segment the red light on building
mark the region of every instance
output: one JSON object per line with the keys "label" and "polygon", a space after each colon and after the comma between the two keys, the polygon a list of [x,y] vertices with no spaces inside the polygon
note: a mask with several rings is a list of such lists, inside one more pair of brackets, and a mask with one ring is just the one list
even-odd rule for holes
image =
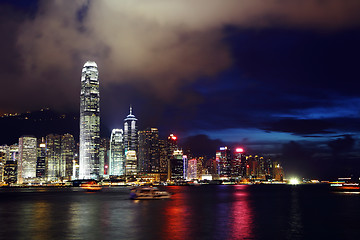
{"label": "red light on building", "polygon": [[169,134],[171,135],[167,138],[172,140],[174,141],[177,140],[177,137],[173,134]]}
{"label": "red light on building", "polygon": [[247,165],[247,168],[249,168],[249,165]]}
{"label": "red light on building", "polygon": [[236,148],[235,152],[236,150],[236,153],[243,153],[244,151],[244,149],[242,148]]}

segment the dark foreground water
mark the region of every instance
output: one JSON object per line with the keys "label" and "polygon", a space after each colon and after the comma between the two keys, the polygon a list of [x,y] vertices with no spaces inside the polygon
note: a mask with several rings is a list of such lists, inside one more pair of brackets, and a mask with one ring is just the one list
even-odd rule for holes
{"label": "dark foreground water", "polygon": [[129,201],[129,188],[109,188],[97,193],[90,193],[84,192],[77,188],[59,189],[55,188],[31,189],[0,189],[0,239],[123,239],[360,239],[360,195],[348,193],[331,193],[326,185],[304,185],[298,186],[278,185],[229,186],[220,185],[216,186],[180,186],[166,187],[168,191],[176,194],[169,200]]}

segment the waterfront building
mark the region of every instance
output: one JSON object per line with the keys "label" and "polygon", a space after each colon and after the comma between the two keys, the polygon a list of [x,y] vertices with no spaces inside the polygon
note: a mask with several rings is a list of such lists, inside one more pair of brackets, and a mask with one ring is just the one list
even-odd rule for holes
{"label": "waterfront building", "polygon": [[37,155],[36,172],[36,177],[40,179],[46,179],[46,152],[47,154],[46,148],[46,144],[44,138],[43,138],[38,145],[37,151]]}
{"label": "waterfront building", "polygon": [[166,169],[167,175],[167,180],[171,180],[171,160],[173,159],[173,155],[176,150],[178,150],[177,139],[177,138],[174,134],[170,134],[167,139],[165,143],[165,155],[166,159],[164,162],[166,163],[167,171]]}
{"label": "waterfront building", "polygon": [[184,180],[187,179],[188,165],[188,159],[187,155],[183,155],[183,178]]}
{"label": "waterfront building", "polygon": [[30,181],[34,180],[35,177],[36,179],[36,172],[37,150],[37,140],[35,137],[31,136],[23,136],[19,138],[19,159],[17,168],[18,170],[18,175],[17,179],[20,184]]}
{"label": "waterfront building", "polygon": [[47,177],[46,177],[48,181],[53,182],[59,181],[61,176],[60,171],[60,167],[62,159],[61,156],[61,142],[62,136],[60,135],[54,134],[50,134],[46,136],[46,171]]}
{"label": "waterfront building", "polygon": [[201,179],[203,167],[202,169],[202,161],[203,157],[198,157],[200,158],[193,158],[188,160],[187,176],[186,179],[189,180],[197,179]]}
{"label": "waterfront building", "polygon": [[60,172],[60,176],[65,179],[70,180],[73,173],[73,163],[74,157],[75,141],[73,135],[67,133],[62,136],[61,143],[61,153]]}
{"label": "waterfront building", "polygon": [[4,169],[4,180],[3,178],[4,183],[9,184],[15,184],[17,181],[17,160],[8,160],[5,162]]}
{"label": "waterfront building", "polygon": [[19,155],[19,148],[18,144],[14,144],[10,146],[10,150],[8,159],[14,161],[18,161]]}
{"label": "waterfront building", "polygon": [[143,173],[156,173],[160,172],[160,155],[159,140],[159,136],[158,129],[156,128],[150,128],[148,129],[143,131],[139,131],[139,139],[138,162],[138,167],[140,172]]}
{"label": "waterfront building", "polygon": [[229,148],[227,147],[220,147],[220,150],[216,151],[217,172],[217,173],[220,177],[221,178],[229,178],[231,174],[231,152]]}
{"label": "waterfront building", "polygon": [[6,151],[3,151],[2,145],[0,148],[0,183],[3,183],[4,181],[4,169],[6,161]]}
{"label": "waterfront building", "polygon": [[81,82],[80,105],[80,142],[79,179],[95,179],[99,178],[99,158],[100,136],[100,103],[99,84],[97,63],[88,60],[84,65],[82,71]]}
{"label": "waterfront building", "polygon": [[185,179],[189,180],[196,179],[198,178],[197,163],[197,159],[189,159],[188,161],[188,165],[187,178]]}
{"label": "waterfront building", "polygon": [[109,175],[114,176],[121,176],[125,175],[125,156],[124,141],[124,137],[123,130],[121,129],[113,129],[111,134],[110,143],[110,158],[109,167],[110,171]]}
{"label": "waterfront building", "polygon": [[2,151],[6,154],[3,175],[3,181],[7,184],[13,184],[17,182],[17,165],[19,153],[19,146],[16,144],[9,146],[3,146]]}
{"label": "waterfront building", "polygon": [[237,178],[241,176],[242,176],[242,167],[243,160],[242,162],[242,157],[244,154],[244,149],[242,148],[236,148],[233,154],[233,156],[231,164],[231,175],[233,178]]}
{"label": "waterfront building", "polygon": [[108,178],[109,176],[109,164],[110,146],[110,142],[108,138],[102,138],[101,141],[99,151],[99,155],[100,169],[99,173],[101,178]]}
{"label": "waterfront building", "polygon": [[129,114],[124,120],[124,143],[125,153],[130,150],[138,151],[137,147],[138,145],[138,137],[137,124],[137,120],[135,116],[134,116],[132,112],[132,108],[130,105],[130,110]]}
{"label": "waterfront building", "polygon": [[168,155],[167,144],[167,140],[159,139],[159,157],[160,173],[166,173],[167,175],[168,169]]}
{"label": "waterfront building", "polygon": [[137,174],[137,160],[136,151],[132,150],[128,150],[126,154],[126,164],[125,168],[126,172],[125,171],[126,176],[136,176]]}
{"label": "waterfront building", "polygon": [[272,163],[274,164],[273,171],[273,179],[276,181],[283,181],[284,179],[284,172],[282,166],[277,162]]}
{"label": "waterfront building", "polygon": [[170,168],[171,170],[170,175],[170,179],[173,181],[179,181],[184,180],[184,166],[183,151],[181,150],[176,150],[173,152],[173,156],[170,162]]}

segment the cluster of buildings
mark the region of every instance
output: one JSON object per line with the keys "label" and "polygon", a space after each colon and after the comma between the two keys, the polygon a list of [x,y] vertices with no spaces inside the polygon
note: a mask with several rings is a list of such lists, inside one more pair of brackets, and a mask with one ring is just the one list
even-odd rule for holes
{"label": "cluster of buildings", "polygon": [[91,179],[108,181],[177,182],[196,180],[233,180],[237,181],[253,179],[268,180],[275,179],[281,181],[283,177],[283,172],[281,166],[270,159],[257,156],[246,155],[242,149],[238,148],[233,151],[226,147],[220,148],[216,153],[216,157],[208,159],[204,157],[193,157],[190,152],[185,153],[177,146],[177,137],[171,133],[167,139],[160,139],[158,129],[153,128],[137,131],[137,119],[133,113],[132,106],[121,128],[113,129],[109,138],[100,138],[100,99],[98,69],[95,62],[89,61],[83,66],[81,78],[80,109],[80,129],[79,144],[76,144],[74,137],[70,134],[58,135],[50,134],[40,139],[30,136],[21,136],[17,144],[9,146],[0,146],[0,182],[7,184],[55,183],[73,180]]}

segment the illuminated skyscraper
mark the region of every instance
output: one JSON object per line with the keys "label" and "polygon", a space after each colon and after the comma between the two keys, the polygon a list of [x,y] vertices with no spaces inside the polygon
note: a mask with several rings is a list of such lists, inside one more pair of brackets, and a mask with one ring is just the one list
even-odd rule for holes
{"label": "illuminated skyscraper", "polygon": [[47,180],[50,181],[58,181],[60,178],[60,172],[61,152],[61,135],[58,135],[50,134],[46,136],[46,168]]}
{"label": "illuminated skyscraper", "polygon": [[[167,170],[166,169],[167,174],[167,180],[170,180],[171,178],[171,170],[172,172],[171,165],[171,161],[173,158],[174,150],[175,152],[178,148],[177,143],[177,138],[174,134],[170,134],[168,138],[165,143],[166,155],[165,154],[166,159],[165,161],[162,159],[164,156],[162,152],[161,153],[161,160],[160,158],[161,169],[164,169],[164,166]],[[164,165],[165,164],[167,165]]]}
{"label": "illuminated skyscraper", "polygon": [[110,162],[109,164],[110,174],[108,175],[117,176],[125,175],[125,158],[124,147],[123,130],[121,129],[113,129],[111,134],[110,143]]}
{"label": "illuminated skyscraper", "polygon": [[36,178],[36,172],[37,150],[37,140],[35,137],[29,136],[22,136],[19,140],[19,151],[18,172],[18,183],[22,184],[22,183],[26,182],[32,178]]}
{"label": "illuminated skyscraper", "polygon": [[8,184],[16,183],[17,181],[17,164],[19,156],[19,147],[16,143],[16,145],[6,146],[2,150],[7,154],[6,161],[4,168],[4,182]]}
{"label": "illuminated skyscraper", "polygon": [[46,177],[46,144],[44,139],[42,139],[38,145],[37,152],[38,150],[37,156],[36,175],[37,178],[41,179],[45,179]]}
{"label": "illuminated skyscraper", "polygon": [[99,85],[97,63],[88,60],[84,65],[82,70],[81,83],[80,106],[80,145],[79,176],[80,179],[95,179],[99,178],[99,158],[100,136],[100,104]]}
{"label": "illuminated skyscraper", "polygon": [[61,154],[60,171],[60,175],[64,178],[70,180],[73,173],[73,164],[74,156],[75,142],[74,137],[70,134],[65,134],[62,136],[61,145]]}
{"label": "illuminated skyscraper", "polygon": [[110,140],[107,138],[101,138],[101,140],[99,152],[100,170],[99,173],[101,178],[102,177],[108,178],[109,176],[109,164],[110,146]]}
{"label": "illuminated skyscraper", "polygon": [[137,120],[133,114],[132,113],[132,108],[130,105],[130,112],[128,116],[124,119],[124,141],[125,153],[130,150],[133,150],[137,152],[138,137],[137,128]]}
{"label": "illuminated skyscraper", "polygon": [[0,146],[0,183],[3,183],[4,179],[4,169],[6,161],[6,159],[7,155],[4,147],[2,146]]}
{"label": "illuminated skyscraper", "polygon": [[173,156],[171,160],[170,159],[171,176],[171,180],[175,181],[179,181],[184,180],[184,164],[183,151],[181,150],[176,150],[173,152]]}
{"label": "illuminated skyscraper", "polygon": [[231,173],[231,152],[229,148],[227,147],[221,147],[220,150],[216,151],[217,172],[221,178],[222,177],[226,177],[226,178],[230,177]]}
{"label": "illuminated skyscraper", "polygon": [[140,172],[145,173],[158,173],[160,170],[160,154],[158,134],[158,129],[156,128],[151,128],[143,131],[139,131],[139,143],[138,160],[139,168]]}
{"label": "illuminated skyscraper", "polygon": [[126,161],[125,172],[126,176],[133,176],[137,175],[137,159],[136,152],[133,150],[128,150],[126,154]]}
{"label": "illuminated skyscraper", "polygon": [[198,168],[198,161],[200,160],[194,159],[189,159],[188,161],[187,178],[185,179],[189,180],[196,179],[198,178],[198,171],[197,166]]}

